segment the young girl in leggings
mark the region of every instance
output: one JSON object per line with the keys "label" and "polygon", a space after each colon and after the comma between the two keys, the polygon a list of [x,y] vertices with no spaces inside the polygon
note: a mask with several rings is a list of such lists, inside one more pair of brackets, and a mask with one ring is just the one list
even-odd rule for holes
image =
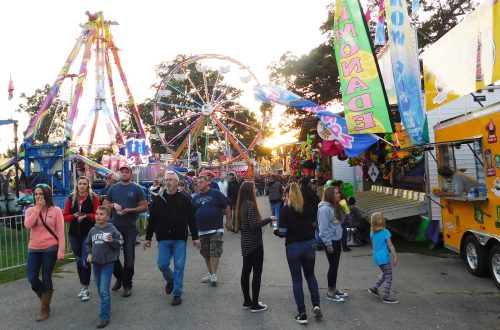
{"label": "young girl in leggings", "polygon": [[384,283],[384,292],[383,303],[392,304],[396,304],[400,302],[397,299],[391,296],[392,273],[391,256],[392,256],[392,265],[397,265],[397,257],[395,249],[390,238],[391,234],[386,228],[385,219],[380,211],[372,214],[371,219],[371,233],[370,237],[373,245],[373,259],[376,265],[380,267],[382,273],[374,286],[367,290],[374,295],[379,296],[378,288]]}

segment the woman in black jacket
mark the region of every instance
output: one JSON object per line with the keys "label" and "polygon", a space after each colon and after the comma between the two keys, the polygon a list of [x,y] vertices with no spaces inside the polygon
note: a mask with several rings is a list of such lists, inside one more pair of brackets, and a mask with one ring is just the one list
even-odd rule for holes
{"label": "woman in black jacket", "polygon": [[[251,312],[261,312],[267,310],[267,305],[263,304],[258,301],[260,290],[263,261],[264,253],[262,235],[262,227],[277,219],[273,216],[262,220],[257,206],[255,194],[256,189],[255,182],[247,181],[241,184],[239,191],[236,207],[236,220],[237,230],[241,228],[241,247],[243,259],[243,265],[241,277],[241,285],[244,297],[243,309],[249,309],[250,307]],[[250,297],[249,278],[253,268],[252,289],[252,298]]]}
{"label": "woman in black jacket", "polygon": [[302,276],[302,270],[309,289],[313,306],[312,313],[316,319],[321,319],[322,315],[318,285],[314,272],[315,262],[315,250],[314,246],[315,230],[315,223],[314,212],[309,204],[305,203],[300,189],[297,183],[293,182],[290,186],[288,197],[288,204],[282,208],[280,217],[279,228],[275,231],[275,235],[286,238],[286,255],[292,279],[293,288],[293,292],[298,312],[294,320],[301,324],[306,324],[308,323],[304,299]]}

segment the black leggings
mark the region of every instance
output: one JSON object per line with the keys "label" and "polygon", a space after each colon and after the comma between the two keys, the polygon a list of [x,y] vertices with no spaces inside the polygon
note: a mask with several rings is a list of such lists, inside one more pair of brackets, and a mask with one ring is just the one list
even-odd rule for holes
{"label": "black leggings", "polygon": [[337,286],[337,276],[341,251],[341,241],[332,241],[333,253],[325,252],[329,263],[329,267],[327,275],[328,287],[330,291],[336,290]]}
{"label": "black leggings", "polygon": [[[244,297],[244,303],[252,303],[253,305],[257,305],[260,291],[261,281],[261,277],[263,266],[263,260],[264,252],[262,244],[254,250],[251,254],[243,257],[243,264],[241,278],[241,285]],[[250,298],[249,287],[249,279],[253,268],[252,289],[252,298]]]}

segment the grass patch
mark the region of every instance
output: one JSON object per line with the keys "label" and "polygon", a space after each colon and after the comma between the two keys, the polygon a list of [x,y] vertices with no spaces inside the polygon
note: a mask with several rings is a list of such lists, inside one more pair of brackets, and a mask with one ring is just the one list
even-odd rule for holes
{"label": "grass patch", "polygon": [[[0,271],[0,284],[2,284],[20,279],[28,277],[27,276],[26,264],[18,267],[2,271]],[[53,278],[58,276],[54,276],[56,274],[64,272],[62,266],[68,263],[74,262],[74,259],[70,259],[66,258],[65,260],[57,261],[53,272]]]}
{"label": "grass patch", "polygon": [[397,253],[414,253],[436,257],[446,258],[450,258],[459,257],[459,254],[445,248],[441,242],[435,245],[430,242],[411,242],[400,237],[395,234],[392,239],[394,245]]}

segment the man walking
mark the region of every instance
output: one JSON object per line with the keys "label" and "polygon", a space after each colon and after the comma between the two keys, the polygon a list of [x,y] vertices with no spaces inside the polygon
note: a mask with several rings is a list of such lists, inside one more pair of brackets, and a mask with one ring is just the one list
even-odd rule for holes
{"label": "man walking", "polygon": [[205,260],[208,272],[202,279],[202,283],[211,283],[212,287],[217,285],[217,271],[220,257],[223,251],[223,234],[224,230],[223,219],[223,212],[226,216],[226,228],[228,231],[232,229],[231,220],[231,212],[224,195],[217,190],[208,188],[208,179],[204,176],[200,176],[197,181],[199,193],[194,196],[192,201],[195,211],[195,215],[201,246],[200,251]]}
{"label": "man walking", "polygon": [[[146,236],[144,244],[145,249],[151,247],[151,239],[154,232],[158,243],[158,253],[157,264],[166,282],[165,291],[167,295],[173,293],[172,307],[182,304],[183,280],[186,257],[186,246],[188,227],[192,235],[193,244],[196,248],[200,249],[200,242],[198,239],[198,231],[190,198],[178,191],[178,187],[179,179],[176,173],[172,171],[166,171],[164,178],[164,190],[160,190],[157,196],[154,196],[150,206],[150,215],[146,232]],[[174,261],[174,268],[173,273],[170,268],[170,264],[172,257]]]}
{"label": "man walking", "polygon": [[148,210],[148,204],[141,186],[131,181],[132,171],[130,165],[124,165],[119,168],[119,173],[121,181],[110,188],[105,198],[103,205],[112,208],[112,223],[122,235],[124,242],[123,246],[124,262],[123,267],[119,259],[115,262],[113,273],[117,279],[111,290],[116,291],[123,287],[123,297],[130,297],[132,290],[132,280],[134,273],[135,249],[137,233],[136,221],[138,214]]}
{"label": "man walking", "polygon": [[273,174],[269,183],[268,184],[268,192],[269,192],[268,196],[270,204],[272,215],[276,217],[278,226],[279,226],[280,212],[281,206],[281,202],[283,195],[283,187],[281,183],[277,179],[276,175]]}
{"label": "man walking", "polygon": [[238,230],[235,224],[236,216],[234,213],[236,208],[237,200],[239,193],[239,189],[242,181],[242,177],[240,173],[235,177],[233,172],[229,173],[228,186],[227,199],[231,210],[232,216],[232,231],[237,234]]}

